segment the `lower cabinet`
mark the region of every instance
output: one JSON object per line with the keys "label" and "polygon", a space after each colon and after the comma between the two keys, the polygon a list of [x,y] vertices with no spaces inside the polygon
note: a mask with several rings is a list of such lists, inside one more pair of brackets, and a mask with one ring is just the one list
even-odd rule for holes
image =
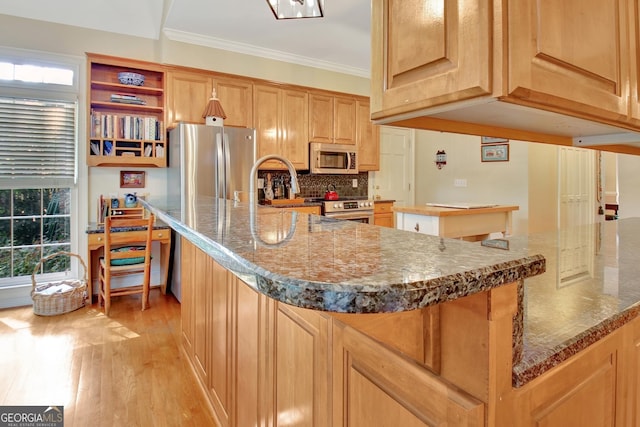
{"label": "lower cabinet", "polygon": [[546,426],[550,427],[585,426],[640,427],[640,318],[636,318],[543,374],[518,388],[512,386],[513,319],[517,309],[517,282],[417,311],[368,315],[327,313],[290,306],[276,301],[258,292],[186,240],[182,239],[182,346],[210,403],[220,426],[320,426],[347,427],[403,426]]}
{"label": "lower cabinet", "polygon": [[393,201],[376,201],[374,204],[374,224],[380,226],[394,228],[395,224],[394,225]]}

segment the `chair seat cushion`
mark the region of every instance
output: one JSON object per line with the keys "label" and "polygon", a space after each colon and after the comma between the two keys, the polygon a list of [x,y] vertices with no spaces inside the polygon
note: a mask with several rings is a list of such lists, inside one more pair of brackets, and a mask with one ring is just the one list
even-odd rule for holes
{"label": "chair seat cushion", "polygon": [[[111,259],[111,266],[117,266],[132,265],[144,263],[144,256],[139,257],[119,259]],[[145,252],[145,246],[126,246],[119,248],[110,250],[112,253],[117,252],[138,251]]]}

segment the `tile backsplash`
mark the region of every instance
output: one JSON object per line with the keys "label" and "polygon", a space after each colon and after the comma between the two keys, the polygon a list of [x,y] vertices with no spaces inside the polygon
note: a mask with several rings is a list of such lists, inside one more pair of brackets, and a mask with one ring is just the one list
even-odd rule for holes
{"label": "tile backsplash", "polygon": [[[301,173],[297,174],[300,190],[298,197],[309,198],[314,198],[323,197],[329,185],[333,184],[340,197],[366,197],[368,190],[368,172],[362,172],[355,175],[317,175]],[[286,183],[290,180],[288,172],[279,170],[270,171],[261,169],[258,173],[258,178],[262,178],[266,181],[266,177],[267,173],[271,173],[273,180],[284,177]],[[353,188],[353,179],[357,180],[357,187]],[[263,197],[262,191],[259,191],[259,198]]]}

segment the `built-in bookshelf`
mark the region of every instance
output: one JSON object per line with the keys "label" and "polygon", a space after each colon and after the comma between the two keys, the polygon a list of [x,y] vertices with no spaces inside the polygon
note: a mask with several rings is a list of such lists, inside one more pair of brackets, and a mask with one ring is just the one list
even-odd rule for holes
{"label": "built-in bookshelf", "polygon": [[[87,53],[89,74],[89,102],[87,165],[92,166],[125,166],[130,165],[166,167],[165,92],[165,71],[157,64]],[[119,74],[124,72],[135,73],[144,77],[143,84],[133,83],[126,84],[119,80]]]}

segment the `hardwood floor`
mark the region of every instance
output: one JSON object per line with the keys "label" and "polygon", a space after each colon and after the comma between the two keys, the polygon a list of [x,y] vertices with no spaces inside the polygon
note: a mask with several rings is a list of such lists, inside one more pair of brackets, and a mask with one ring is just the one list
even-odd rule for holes
{"label": "hardwood floor", "polygon": [[63,315],[48,317],[34,316],[32,306],[0,310],[0,405],[64,405],[65,427],[107,426],[218,426],[195,378],[180,349],[180,304],[170,295],[163,295],[157,290],[151,290],[151,307],[144,312],[140,310],[140,296],[124,296],[113,299],[110,317],[106,317],[96,304]]}

